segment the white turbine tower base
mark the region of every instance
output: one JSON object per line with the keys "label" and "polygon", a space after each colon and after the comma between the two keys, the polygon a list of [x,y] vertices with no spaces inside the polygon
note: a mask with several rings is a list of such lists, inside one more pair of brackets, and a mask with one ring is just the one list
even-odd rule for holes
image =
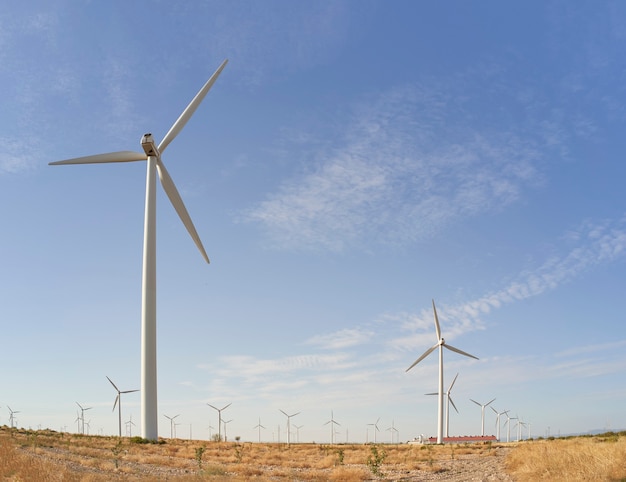
{"label": "white turbine tower base", "polygon": [[437,339],[437,343],[418,358],[406,371],[407,372],[424,359],[438,347],[439,363],[438,390],[438,406],[437,443],[443,443],[443,397],[444,393],[443,382],[443,349],[444,347],[459,354],[476,359],[479,359],[473,355],[472,355],[450,345],[445,343],[445,339],[441,336],[441,332],[434,300],[432,300],[432,304],[434,313],[434,319]]}
{"label": "white turbine tower base", "polygon": [[146,192],[144,230],[142,290],[141,367],[141,431],[143,439],[158,440],[158,432],[156,344],[156,177],[157,171],[163,188],[190,235],[208,264],[209,259],[180,195],[161,158],[162,153],[184,127],[206,95],[228,62],[226,58],[200,90],[170,129],[157,147],[151,134],[145,134],[141,141],[144,152],[123,151],[89,156],[49,163],[52,165],[147,161]]}

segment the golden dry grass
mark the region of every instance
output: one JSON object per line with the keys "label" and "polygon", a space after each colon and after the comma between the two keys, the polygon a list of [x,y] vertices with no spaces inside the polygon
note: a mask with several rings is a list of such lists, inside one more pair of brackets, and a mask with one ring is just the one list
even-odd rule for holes
{"label": "golden dry grass", "polygon": [[515,479],[521,482],[541,480],[558,481],[626,481],[626,435],[609,434],[595,437],[580,437],[563,439],[543,440],[519,444],[516,449],[509,454],[506,464],[507,469],[515,475]]}
{"label": "golden dry grass", "polygon": [[128,438],[85,436],[43,431],[12,430],[0,427],[0,481],[79,481],[84,482],[154,480],[180,481],[184,480],[241,481],[253,479],[260,482],[281,480],[298,481],[342,481],[351,482],[380,479],[403,480],[431,480],[438,476],[455,473],[455,464],[465,464],[472,459],[477,476],[481,476],[480,470],[490,461],[498,459],[496,466],[504,480],[503,450],[508,452],[506,467],[509,479],[522,482],[533,480],[626,480],[626,434],[598,437],[586,437],[506,444],[483,443],[454,445],[327,445],[305,444],[225,443],[201,441],[167,440],[157,444],[134,443]]}

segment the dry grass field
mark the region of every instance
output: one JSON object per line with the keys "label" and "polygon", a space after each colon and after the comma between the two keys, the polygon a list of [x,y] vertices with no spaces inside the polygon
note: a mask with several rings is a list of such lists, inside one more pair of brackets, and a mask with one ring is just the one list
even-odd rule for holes
{"label": "dry grass field", "polygon": [[515,444],[411,445],[342,445],[239,443],[220,443],[204,441],[164,440],[159,443],[140,443],[141,439],[63,434],[51,431],[30,431],[5,428],[0,428],[0,481],[127,481],[144,480],[273,481],[354,481],[377,480],[413,481],[436,480],[463,481],[599,480],[608,481],[626,480],[626,433],[601,436],[526,442]]}

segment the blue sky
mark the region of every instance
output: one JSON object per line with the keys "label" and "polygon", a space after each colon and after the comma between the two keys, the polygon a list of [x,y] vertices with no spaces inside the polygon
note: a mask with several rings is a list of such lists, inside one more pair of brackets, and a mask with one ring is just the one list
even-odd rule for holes
{"label": "blue sky", "polygon": [[[205,404],[232,405],[224,413],[228,436],[257,441],[260,418],[262,440],[286,440],[286,413],[302,412],[291,420],[302,441],[328,442],[330,412],[338,423],[336,441],[373,439],[372,424],[380,417],[378,440],[389,440],[392,421],[402,440],[436,433],[436,400],[423,394],[437,389],[437,360],[434,354],[407,373],[409,365],[436,341],[430,300],[436,301],[444,338],[453,345],[480,358],[476,361],[447,351],[444,356],[446,387],[459,372],[452,394],[460,413],[450,414],[450,434],[479,434],[480,410],[470,398],[520,416],[536,435],[624,428],[626,354],[626,197],[624,193],[626,136],[626,5],[620,2],[304,2],[35,1],[7,3],[0,14],[0,327],[2,331],[0,424],[8,424],[8,405],[15,411],[19,426],[76,429],[76,402],[93,408],[86,417],[93,433],[116,433],[115,393],[104,376],[109,376],[122,390],[139,388],[141,261],[145,180],[144,163],[49,167],[50,161],[120,150],[140,150],[139,139],[147,131],[160,140],[197,91],[226,57],[230,61],[198,111],[162,157],[179,189],[212,262],[207,267],[161,189],[157,200],[159,435],[169,436],[169,416],[179,414],[178,437],[206,438],[217,426],[217,413]],[[123,419],[139,421],[139,395],[123,397]],[[486,432],[495,433],[495,414],[486,411]]]}

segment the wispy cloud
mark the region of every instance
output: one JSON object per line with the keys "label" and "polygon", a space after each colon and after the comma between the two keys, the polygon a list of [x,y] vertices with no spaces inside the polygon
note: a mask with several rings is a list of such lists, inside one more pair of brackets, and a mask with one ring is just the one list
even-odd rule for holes
{"label": "wispy cloud", "polygon": [[286,181],[278,191],[245,213],[245,220],[262,223],[278,246],[283,248],[344,250],[347,246],[361,245],[365,239],[383,244],[404,244],[430,237],[454,220],[500,209],[518,199],[524,190],[540,181],[541,176],[535,164],[539,157],[534,140],[521,138],[511,132],[478,127],[463,110],[464,96],[455,97],[438,89],[428,89],[421,85],[394,89],[355,107],[334,146],[314,146],[316,165],[311,171]]}

